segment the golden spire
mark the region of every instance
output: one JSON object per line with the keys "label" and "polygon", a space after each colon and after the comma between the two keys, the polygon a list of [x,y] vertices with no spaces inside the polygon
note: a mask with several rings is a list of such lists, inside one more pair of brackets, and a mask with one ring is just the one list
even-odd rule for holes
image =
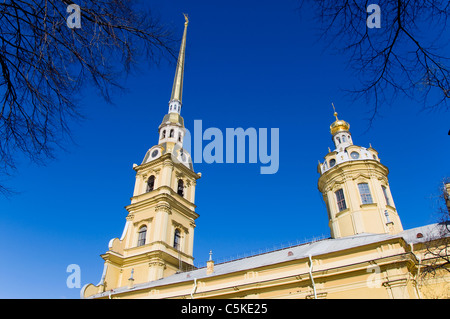
{"label": "golden spire", "polygon": [[183,81],[184,73],[185,55],[186,41],[187,27],[189,22],[187,14],[183,14],[185,18],[185,26],[181,46],[177,63],[177,66],[173,85],[171,97],[171,101],[177,101],[182,102]]}

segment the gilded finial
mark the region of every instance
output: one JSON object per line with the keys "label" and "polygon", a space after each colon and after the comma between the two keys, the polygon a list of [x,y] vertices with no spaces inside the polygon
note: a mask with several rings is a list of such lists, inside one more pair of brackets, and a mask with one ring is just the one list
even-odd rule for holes
{"label": "gilded finial", "polygon": [[337,113],[335,108],[334,103],[331,103],[334,111],[334,116],[336,117],[336,121],[335,122],[331,124],[330,129],[331,134],[333,135],[341,131],[349,131],[350,126],[347,122],[338,119],[338,113]]}
{"label": "gilded finial", "polygon": [[334,111],[334,115],[336,118],[337,121],[338,119],[338,114],[335,109],[334,103],[332,103],[332,106]]}
{"label": "gilded finial", "polygon": [[187,14],[183,13],[185,20],[185,26],[187,26],[189,22],[189,19]]}

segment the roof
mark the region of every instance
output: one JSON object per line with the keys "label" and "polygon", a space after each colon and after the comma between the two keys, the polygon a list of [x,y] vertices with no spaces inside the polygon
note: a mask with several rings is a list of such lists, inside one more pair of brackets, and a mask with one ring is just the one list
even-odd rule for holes
{"label": "roof", "polygon": [[436,223],[434,224],[426,225],[403,231],[397,235],[403,237],[408,244],[414,244],[421,243],[433,240],[444,237],[450,237],[450,226],[448,223],[446,228],[446,223]]}
{"label": "roof", "polygon": [[[219,264],[215,264],[214,268],[214,272],[211,276],[206,274],[206,267],[176,274],[157,280],[140,284],[136,284],[132,289],[135,290],[156,287],[171,284],[180,283],[193,280],[194,278],[199,279],[231,273],[261,267],[267,266],[291,260],[301,259],[353,248],[397,238],[403,238],[407,244],[414,244],[436,238],[446,228],[441,224],[432,224],[403,231],[397,235],[383,234],[370,234],[366,233],[340,238],[333,239],[331,238],[290,247],[270,252],[247,257]],[[114,289],[114,293],[128,292],[130,288],[124,287]],[[418,238],[417,233],[422,233],[424,237]],[[106,294],[106,292],[92,297],[98,297]],[[450,236],[450,232],[446,235]]]}

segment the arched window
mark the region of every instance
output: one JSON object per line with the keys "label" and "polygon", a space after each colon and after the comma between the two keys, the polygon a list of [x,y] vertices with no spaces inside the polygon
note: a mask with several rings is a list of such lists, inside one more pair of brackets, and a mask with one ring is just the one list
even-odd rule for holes
{"label": "arched window", "polygon": [[184,183],[182,179],[181,179],[179,180],[178,181],[177,192],[180,196],[184,196]]}
{"label": "arched window", "polygon": [[160,138],[164,139],[166,136],[166,130],[163,130],[162,133],[162,137]]}
{"label": "arched window", "polygon": [[182,140],[182,135],[180,131],[178,138],[178,141],[181,142]]}
{"label": "arched window", "polygon": [[337,202],[339,212],[344,210],[347,209],[346,203],[344,195],[343,189],[339,189],[339,190],[335,192],[335,194]]}
{"label": "arched window", "polygon": [[373,200],[370,192],[369,185],[366,183],[361,183],[357,185],[360,193],[362,204],[369,204],[373,203]]}
{"label": "arched window", "polygon": [[142,226],[139,230],[138,235],[138,239],[137,246],[141,246],[145,245],[146,240],[147,226]]}
{"label": "arched window", "polygon": [[346,142],[346,137],[344,135],[342,138],[342,142],[346,143],[344,142]]}
{"label": "arched window", "polygon": [[339,144],[341,141],[339,137],[336,138],[336,139]]}
{"label": "arched window", "polygon": [[173,247],[178,250],[180,249],[181,237],[181,233],[179,229],[176,229],[174,235],[174,240]]}
{"label": "arched window", "polygon": [[169,138],[173,138],[174,136],[174,129],[171,129],[170,132]]}
{"label": "arched window", "polygon": [[147,188],[146,192],[150,192],[150,191],[154,190],[155,178],[155,176],[153,175],[151,176],[150,176],[147,182]]}

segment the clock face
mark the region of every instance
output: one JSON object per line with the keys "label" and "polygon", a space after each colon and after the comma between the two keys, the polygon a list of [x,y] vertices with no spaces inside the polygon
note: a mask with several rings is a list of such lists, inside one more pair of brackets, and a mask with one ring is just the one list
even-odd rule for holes
{"label": "clock face", "polygon": [[157,155],[158,157],[159,151],[158,149],[157,149],[153,151],[151,155],[152,158],[155,158]]}
{"label": "clock face", "polygon": [[353,152],[349,155],[351,155],[352,159],[358,159],[360,155],[359,154],[358,152]]}

